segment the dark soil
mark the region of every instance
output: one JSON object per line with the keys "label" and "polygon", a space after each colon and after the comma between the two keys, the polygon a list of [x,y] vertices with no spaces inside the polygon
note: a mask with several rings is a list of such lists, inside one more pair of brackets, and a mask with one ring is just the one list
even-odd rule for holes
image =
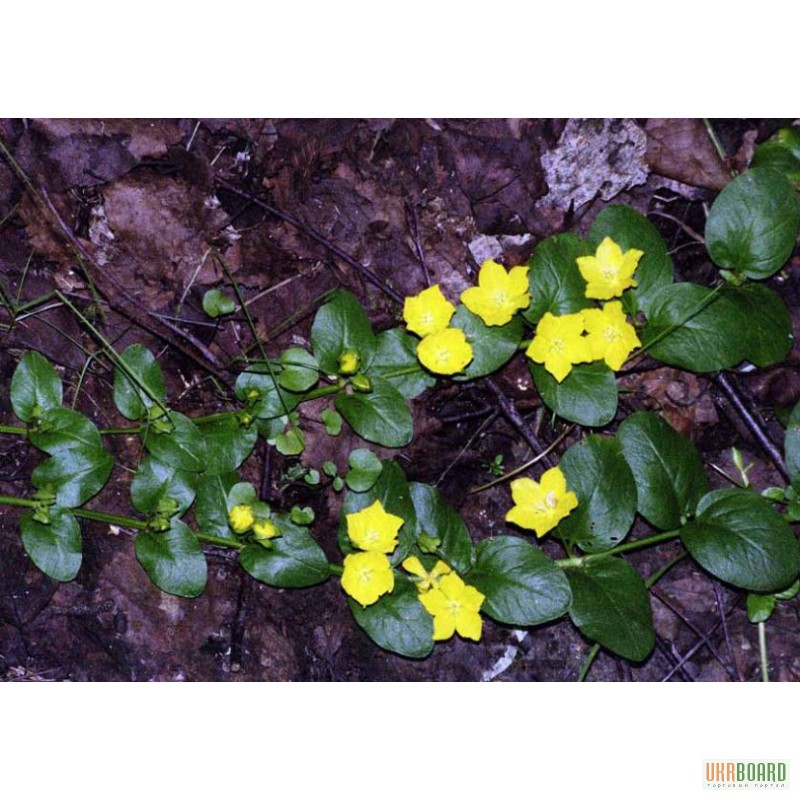
{"label": "dark soil", "polygon": [[[680,280],[711,281],[714,271],[692,232],[703,233],[705,210],[728,176],[697,120],[189,120],[0,120],[0,139],[32,181],[33,195],[0,157],[0,283],[9,294],[27,301],[60,289],[94,314],[94,322],[119,349],[139,341],[159,355],[173,407],[190,414],[224,409],[236,372],[228,366],[252,340],[243,318],[210,324],[200,305],[205,291],[225,278],[211,251],[219,252],[243,290],[259,333],[270,352],[307,340],[311,319],[325,291],[342,285],[360,296],[378,330],[397,323],[398,307],[391,296],[418,293],[429,281],[442,283],[453,297],[473,279],[482,260],[495,256],[509,265],[525,262],[540,239],[567,229],[583,232],[607,203],[627,203],[649,216],[668,242]],[[306,590],[279,591],[254,582],[223,552],[210,548],[206,594],[192,602],[163,594],[151,584],[133,556],[132,532],[84,521],[84,563],[74,583],[56,584],[31,565],[19,541],[17,510],[0,505],[0,678],[11,680],[574,680],[591,646],[566,620],[522,633],[487,621],[479,646],[457,639],[436,647],[432,657],[418,663],[382,652],[356,627],[336,581]],[[408,478],[436,484],[463,515],[475,540],[505,531],[506,486],[468,496],[467,490],[492,479],[487,466],[499,454],[508,470],[531,458],[531,449],[498,407],[498,395],[486,381],[429,391],[414,402],[416,442],[401,455]],[[637,666],[601,652],[590,673],[590,680],[760,680],[756,627],[747,621],[743,594],[720,584],[687,559],[655,586],[652,602],[658,639],[653,656]],[[780,475],[716,381],[652,363],[625,378],[619,419],[637,409],[656,409],[700,448],[707,463],[731,471],[730,446],[741,448],[757,488],[781,484]],[[8,380],[21,353],[35,348],[60,367],[66,398],[103,428],[125,424],[111,403],[112,372],[97,347],[64,305],[53,302],[0,331],[0,424],[15,424],[8,400]],[[243,473],[285,509],[298,502],[315,508],[314,535],[334,559],[339,501],[286,476],[293,463],[259,444]],[[774,443],[782,442],[781,413],[800,399],[797,347],[777,369],[729,374],[735,391]],[[800,675],[800,599],[781,604],[767,625],[772,680],[797,680]],[[521,356],[493,380],[546,446],[564,430],[548,423]],[[39,453],[14,436],[0,438],[0,493],[24,496]],[[129,471],[139,458],[134,438],[109,437],[118,465],[108,486],[89,506],[128,515]],[[783,120],[719,120],[716,128],[736,165],[746,165],[754,143],[771,134]],[[319,409],[308,408],[308,446],[301,463],[315,467],[358,446],[354,436],[330,440],[315,423]],[[784,297],[800,334],[799,257],[768,284]],[[677,543],[634,554],[632,562],[645,577],[681,551]],[[92,257],[87,272],[76,262],[69,239]],[[577,431],[560,443],[558,453],[575,441]]]}

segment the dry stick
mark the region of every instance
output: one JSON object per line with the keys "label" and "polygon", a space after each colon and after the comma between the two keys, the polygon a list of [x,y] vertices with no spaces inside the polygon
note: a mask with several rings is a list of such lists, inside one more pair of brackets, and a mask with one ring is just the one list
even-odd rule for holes
{"label": "dry stick", "polygon": [[434,486],[438,487],[449,472],[462,457],[479,435],[489,427],[495,420],[500,412],[494,411],[487,419],[483,421],[453,460],[444,470],[440,475]]}
{"label": "dry stick", "polygon": [[249,600],[251,593],[251,581],[249,576],[240,571],[239,591],[237,597],[237,605],[231,629],[231,642],[229,666],[232,673],[240,672],[243,657],[247,612],[250,605]]}
{"label": "dry stick", "polygon": [[[688,627],[690,628],[695,635],[702,638],[703,634],[685,615],[681,613],[662,591],[656,587],[652,587],[651,591],[654,597],[662,603],[666,607]],[[741,677],[729,666],[725,662],[712,644],[708,641],[708,648],[713,656],[734,680],[741,680]],[[727,625],[723,622],[723,626],[727,631]]]}
{"label": "dry stick", "polygon": [[429,288],[431,285],[431,280],[422,245],[419,229],[418,218],[415,204],[407,201],[407,208],[409,220],[411,224],[416,254],[422,268],[426,284]]}
{"label": "dry stick", "polygon": [[223,178],[216,176],[216,182],[230,192],[244,199],[297,229],[316,241],[331,253],[359,273],[362,277],[375,286],[400,305],[404,302],[403,296],[390,287],[383,281],[370,269],[345,252],[309,225],[289,214],[278,209],[255,196],[236,187]]}
{"label": "dry stick", "polygon": [[[723,622],[719,621],[705,634],[700,633],[700,639],[680,660],[677,666],[673,667],[660,681],[665,682],[669,680],[675,672],[691,659],[698,650],[705,645],[708,645],[710,636],[714,634],[721,626]],[[735,599],[733,603],[726,611],[722,612],[726,619],[735,609],[741,596]]]}
{"label": "dry stick", "polygon": [[484,382],[496,396],[502,413],[523,438],[536,455],[542,456],[542,460],[549,468],[553,465],[551,459],[547,456],[543,455],[544,451],[543,447],[532,433],[509,397],[503,391],[492,379],[487,377]]}
{"label": "dry stick", "polygon": [[656,637],[655,646],[658,651],[674,669],[676,669],[683,679],[687,682],[694,682],[694,680],[685,667],[679,663],[677,657],[670,650],[665,643],[660,637]]}
{"label": "dry stick", "polygon": [[743,682],[743,678],[737,662],[733,654],[733,650],[728,627],[726,617],[722,614],[723,602],[723,596],[718,582],[712,579],[713,586],[718,610],[720,615],[720,621],[722,625],[728,656],[733,667],[735,681]]}
{"label": "dry stick", "polygon": [[746,406],[736,385],[727,375],[720,373],[713,378],[737,412],[748,429],[768,456],[776,468],[788,484],[789,478],[785,462],[779,450],[767,435],[762,424],[757,418]]}
{"label": "dry stick", "polygon": [[[40,191],[45,204],[55,219],[61,232],[88,272],[91,265],[91,278],[111,307],[133,322],[174,347],[215,376],[219,380],[226,385],[230,386],[230,381],[222,375],[216,358],[198,339],[165,320],[140,312],[137,306],[127,296],[121,286],[111,286],[114,282],[98,265],[67,225],[51,201],[45,188],[41,187]],[[167,334],[164,328],[190,342],[202,356],[202,359],[179,339]]]}

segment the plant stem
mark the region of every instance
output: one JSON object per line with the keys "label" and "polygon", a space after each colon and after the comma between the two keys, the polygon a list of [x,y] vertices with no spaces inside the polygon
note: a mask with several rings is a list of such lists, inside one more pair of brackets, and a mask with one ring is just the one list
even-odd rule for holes
{"label": "plant stem", "polygon": [[132,528],[138,530],[145,530],[148,524],[143,520],[120,516],[104,512],[84,509],[72,509],[71,512],[74,516],[96,521]]}
{"label": "plant stem", "polygon": [[24,427],[8,426],[0,426],[0,434],[19,435],[26,436],[28,432],[28,429]]}
{"label": "plant stem", "polygon": [[571,568],[581,568],[588,564],[598,560],[626,552],[647,547],[675,538],[680,535],[680,530],[674,530],[623,544],[604,552],[573,558],[558,560],[554,563],[558,566],[566,569]]}
{"label": "plant stem", "polygon": [[320,387],[309,392],[302,396],[302,402],[303,402],[338,393],[342,390],[342,387],[337,384],[332,384],[332,385]]}
{"label": "plant stem", "polygon": [[762,681],[766,683],[770,682],[769,675],[769,667],[766,638],[766,626],[764,621],[758,623],[758,632],[761,670],[762,676]]}
{"label": "plant stem", "polygon": [[133,426],[125,428],[111,428],[99,429],[99,433],[102,435],[121,435],[137,433],[143,429],[143,426],[139,425],[140,426]]}
{"label": "plant stem", "polygon": [[585,658],[577,679],[577,682],[584,682],[593,663],[600,650],[601,646],[599,643],[595,643]]}
{"label": "plant stem", "polygon": [[330,562],[328,566],[330,574],[335,575],[341,576],[343,573],[343,566],[335,564],[330,564]]}
{"label": "plant stem", "polygon": [[245,549],[245,543],[225,538],[198,532],[194,532],[194,535],[200,540],[217,546],[239,550]]}

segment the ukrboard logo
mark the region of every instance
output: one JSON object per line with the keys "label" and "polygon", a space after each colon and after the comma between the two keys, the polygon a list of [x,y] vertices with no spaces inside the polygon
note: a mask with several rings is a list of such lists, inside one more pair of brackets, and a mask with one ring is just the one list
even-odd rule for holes
{"label": "ukrboard logo", "polygon": [[741,789],[789,789],[789,779],[788,762],[782,761],[757,761],[705,760],[704,765],[704,788],[712,790]]}

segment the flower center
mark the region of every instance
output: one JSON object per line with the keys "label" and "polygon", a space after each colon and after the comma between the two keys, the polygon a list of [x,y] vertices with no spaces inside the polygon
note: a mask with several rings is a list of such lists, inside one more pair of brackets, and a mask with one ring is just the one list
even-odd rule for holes
{"label": "flower center", "polygon": [[380,537],[380,531],[373,529],[367,529],[364,534],[364,538],[367,543],[372,544],[376,543]]}
{"label": "flower center", "polygon": [[563,338],[559,338],[551,340],[550,350],[558,354],[562,354],[564,350],[565,346],[565,342]]}
{"label": "flower center", "polygon": [[603,337],[605,341],[611,343],[619,339],[622,335],[621,331],[617,328],[612,326],[608,326],[603,332]]}
{"label": "flower center", "polygon": [[457,600],[449,600],[447,603],[447,611],[454,616],[458,615],[462,608],[461,603]]}
{"label": "flower center", "polygon": [[496,290],[492,295],[492,299],[493,303],[499,306],[505,306],[509,301],[509,293],[505,290]]}
{"label": "flower center", "polygon": [[434,318],[432,312],[426,312],[422,314],[420,319],[421,323],[425,326],[431,326],[434,322]]}
{"label": "flower center", "polygon": [[362,567],[358,572],[358,578],[360,582],[366,584],[371,582],[373,574],[373,569],[369,567]]}
{"label": "flower center", "polygon": [[618,269],[614,267],[606,267],[602,269],[602,274],[606,281],[612,283],[618,281]]}
{"label": "flower center", "polygon": [[558,500],[557,496],[554,491],[549,491],[545,498],[545,502],[546,506],[550,509],[555,509],[558,505]]}

